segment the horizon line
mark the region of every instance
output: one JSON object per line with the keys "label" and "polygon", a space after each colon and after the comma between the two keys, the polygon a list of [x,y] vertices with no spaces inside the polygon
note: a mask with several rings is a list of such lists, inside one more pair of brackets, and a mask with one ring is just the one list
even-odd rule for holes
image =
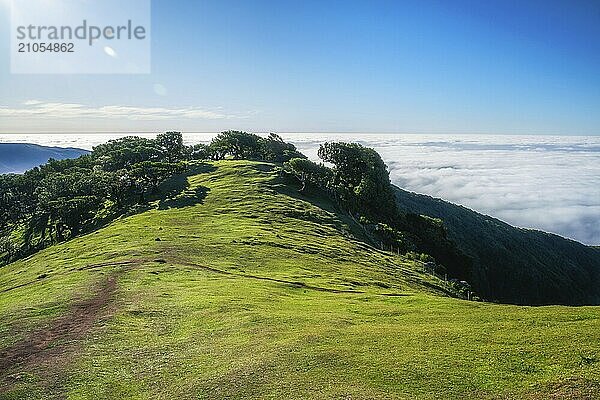
{"label": "horizon line", "polygon": [[[238,130],[250,133],[265,134],[271,133],[280,134],[366,134],[395,135],[474,135],[497,136],[576,136],[584,137],[600,136],[600,132],[591,134],[581,134],[577,133],[573,134],[557,133],[510,133],[470,132],[431,132],[389,131],[296,131],[288,130],[284,131],[270,130],[250,130],[240,129]],[[156,134],[164,132],[180,132],[183,134],[218,134],[227,130],[204,131],[168,129],[160,130],[131,130],[109,131],[94,131],[90,130],[86,131],[33,131],[11,132],[0,132],[0,135],[17,135],[40,134],[63,134],[67,135],[76,134]],[[230,129],[234,131],[239,129]]]}

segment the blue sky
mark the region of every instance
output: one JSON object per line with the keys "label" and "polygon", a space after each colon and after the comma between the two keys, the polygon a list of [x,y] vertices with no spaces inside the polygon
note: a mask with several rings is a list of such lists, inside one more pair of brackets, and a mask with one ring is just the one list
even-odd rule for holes
{"label": "blue sky", "polygon": [[600,4],[597,0],[545,1],[223,1],[152,1],[152,73],[147,75],[11,75],[9,57],[9,14],[6,0],[0,2],[0,132],[72,131],[158,131],[168,129],[188,131],[217,131],[227,129],[287,132],[385,132],[424,133],[600,134]]}

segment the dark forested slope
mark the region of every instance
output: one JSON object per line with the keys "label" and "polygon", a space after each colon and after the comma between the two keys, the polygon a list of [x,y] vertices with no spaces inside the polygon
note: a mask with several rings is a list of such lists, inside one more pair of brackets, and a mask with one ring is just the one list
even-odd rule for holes
{"label": "dark forested slope", "polygon": [[396,195],[399,206],[403,211],[426,215],[442,219],[450,239],[456,243],[458,248],[473,259],[470,281],[476,291],[484,298],[488,300],[522,304],[600,304],[600,249],[552,234],[539,231],[514,227],[499,220],[442,200],[396,188]]}

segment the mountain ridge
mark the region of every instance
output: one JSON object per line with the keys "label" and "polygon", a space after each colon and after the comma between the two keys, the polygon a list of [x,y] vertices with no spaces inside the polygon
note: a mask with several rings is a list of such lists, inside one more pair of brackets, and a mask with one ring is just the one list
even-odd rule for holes
{"label": "mountain ridge", "polygon": [[[5,222],[0,235],[0,258],[3,263],[22,258],[43,248],[72,238],[105,225],[115,218],[143,210],[165,179],[182,180],[192,172],[199,161],[232,159],[271,162],[289,180],[288,185],[300,184],[300,192],[311,192],[318,197],[326,198],[357,225],[368,243],[380,249],[407,255],[428,264],[428,269],[441,277],[452,279],[466,297],[474,296],[493,302],[535,305],[550,304],[580,305],[600,304],[600,258],[598,250],[552,234],[513,227],[499,220],[442,200],[404,191],[391,184],[387,167],[377,152],[360,144],[337,142],[322,144],[318,155],[332,167],[310,161],[291,144],[272,134],[266,138],[240,131],[226,131],[215,137],[210,144],[184,145],[181,133],[173,131],[158,135],[156,139],[126,137],[97,146],[91,155],[72,160],[51,161],[22,175],[0,175],[0,188],[5,192],[0,198],[1,220]],[[200,188],[189,198],[206,196]]]}
{"label": "mountain ridge", "polygon": [[494,217],[482,214],[463,206],[430,196],[411,192],[395,187],[399,207],[405,211],[432,216],[443,220],[451,238],[461,250],[474,259],[476,267],[472,276],[474,287],[484,298],[494,301],[522,304],[550,304],[555,303],[577,305],[600,303],[600,249],[554,234],[538,230],[515,227]]}
{"label": "mountain ridge", "polygon": [[600,395],[599,367],[596,350],[600,336],[598,307],[525,307],[468,301],[450,297],[442,289],[451,285],[423,270],[423,262],[373,247],[360,235],[361,229],[327,198],[311,192],[299,192],[300,185],[279,174],[275,164],[252,161],[221,160],[193,163],[185,174],[172,176],[161,184],[159,193],[143,210],[116,219],[97,230],[54,245],[0,268],[0,362],[0,393],[0,397],[40,399],[193,398],[296,398],[319,399],[344,398],[419,399],[444,398],[511,399],[582,398],[578,394]]}
{"label": "mountain ridge", "polygon": [[9,173],[21,173],[35,167],[46,163],[50,158],[59,160],[71,158],[76,158],[90,152],[82,149],[69,147],[55,147],[45,146],[29,143],[0,143],[0,174]]}

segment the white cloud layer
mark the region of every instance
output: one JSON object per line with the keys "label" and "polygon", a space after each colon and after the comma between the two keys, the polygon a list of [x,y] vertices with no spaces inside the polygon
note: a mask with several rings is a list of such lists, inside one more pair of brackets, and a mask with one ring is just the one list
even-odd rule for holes
{"label": "white cloud layer", "polygon": [[47,102],[36,100],[27,100],[19,107],[0,107],[0,118],[28,118],[37,117],[53,119],[97,118],[110,119],[119,118],[136,121],[144,120],[148,121],[157,120],[182,119],[198,119],[207,120],[241,118],[241,116],[227,114],[217,111],[194,107],[171,108],[161,107],[148,107],[117,105],[91,106],[77,103]]}
{"label": "white cloud layer", "polygon": [[[378,150],[389,167],[392,181],[404,189],[445,199],[498,218],[517,226],[539,229],[555,233],[589,244],[600,245],[600,137],[514,136],[434,135],[315,134],[281,134],[285,139],[294,143],[310,158],[317,159],[318,145],[326,141],[356,141]],[[89,149],[94,145],[125,134],[85,134],[71,135],[45,134],[41,135],[0,135],[0,142],[26,142],[66,147],[79,147]],[[202,134],[186,133],[183,138],[189,144],[209,141],[214,134]]]}
{"label": "white cloud layer", "polygon": [[[514,225],[556,233],[589,244],[600,245],[600,137],[499,136],[392,135],[324,135],[322,140],[358,141],[379,151],[389,167],[391,179],[398,186],[408,190],[441,198],[498,218]],[[299,139],[298,146],[316,159],[317,142],[306,139]]]}

